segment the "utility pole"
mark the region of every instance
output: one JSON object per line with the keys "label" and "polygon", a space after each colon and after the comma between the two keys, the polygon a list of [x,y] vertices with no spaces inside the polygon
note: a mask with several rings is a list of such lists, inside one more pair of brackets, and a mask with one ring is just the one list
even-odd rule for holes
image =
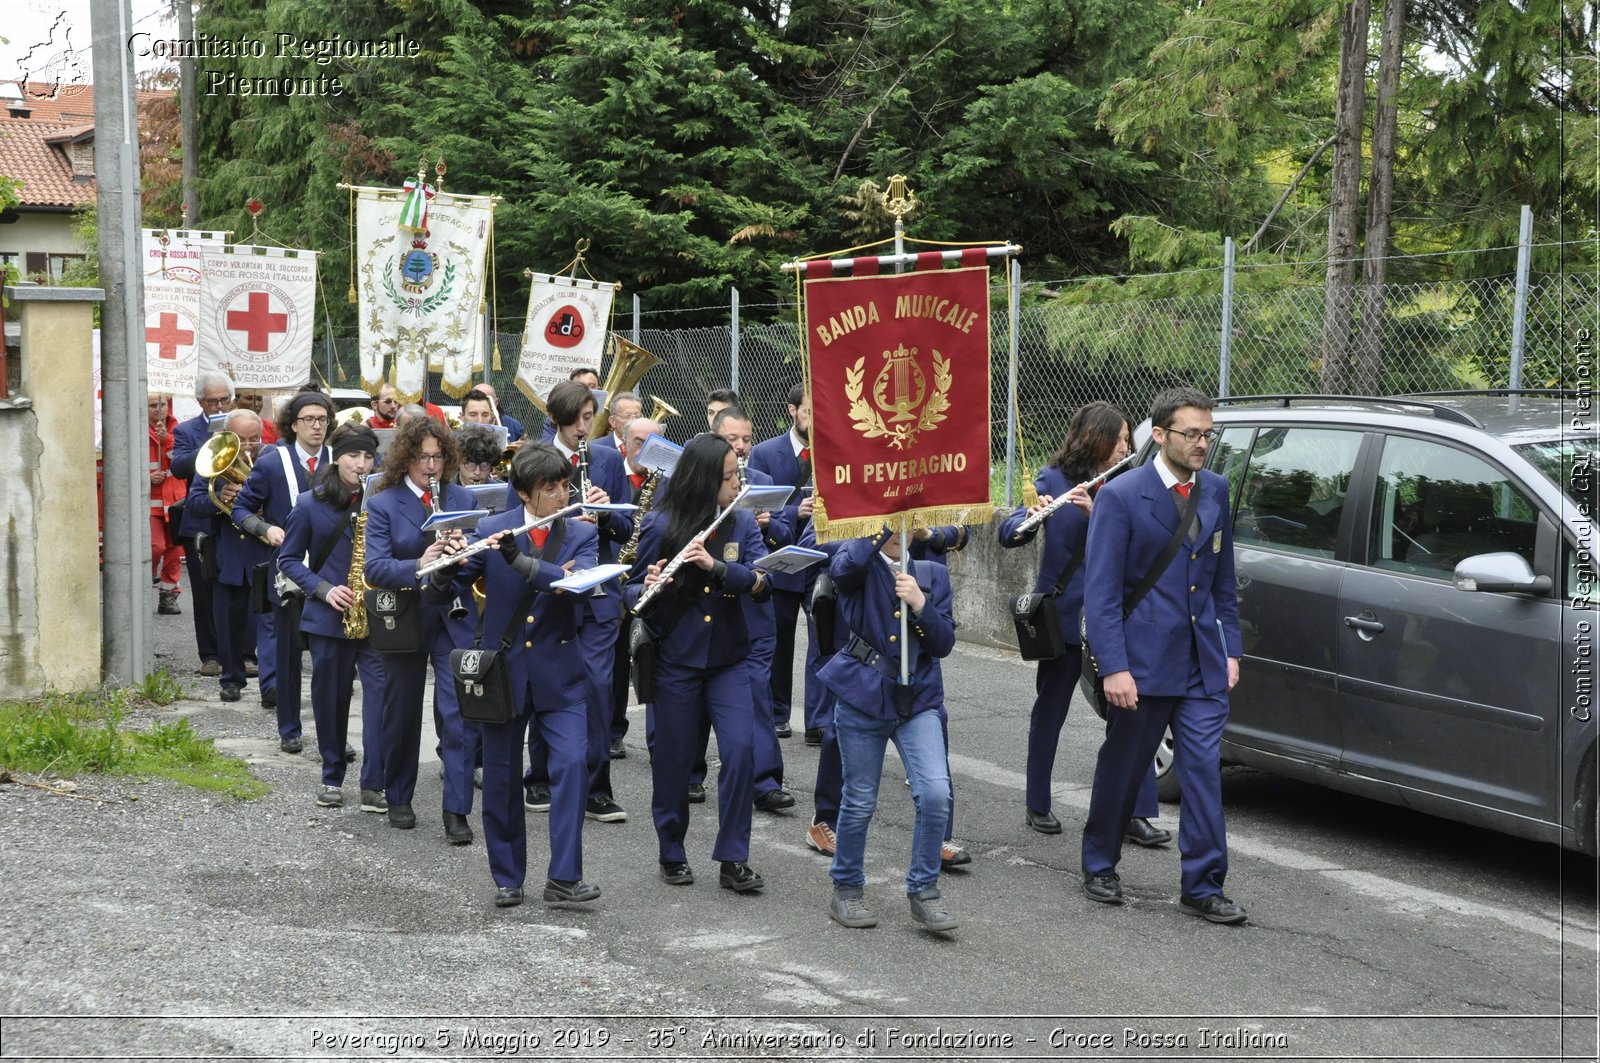
{"label": "utility pole", "polygon": [[141,223],[137,119],[131,50],[124,46],[130,32],[129,0],[91,0],[92,51],[99,260],[106,297],[102,307],[102,350],[104,531],[102,603],[104,637],[102,675],[107,682],[132,685],[145,679],[151,663],[150,622],[155,603],[149,589],[150,558],[148,444],[142,274],[139,261]]}
{"label": "utility pole", "polygon": [[[195,76],[195,61],[187,48],[179,62],[180,80],[180,142],[182,158],[182,223],[185,228],[197,227],[199,223],[199,212],[197,182],[198,176],[198,147]],[[180,39],[186,41],[195,40],[193,11],[190,0],[176,0],[176,7]]]}

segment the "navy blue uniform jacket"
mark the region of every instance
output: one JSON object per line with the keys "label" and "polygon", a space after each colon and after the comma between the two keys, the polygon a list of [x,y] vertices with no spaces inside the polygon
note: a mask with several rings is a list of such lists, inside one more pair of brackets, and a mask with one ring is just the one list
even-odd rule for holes
{"label": "navy blue uniform jacket", "polygon": [[[1074,558],[1083,556],[1090,520],[1075,506],[1068,502],[1051,515],[1042,526],[1045,535],[1034,592],[1041,594],[1048,593]],[[1084,596],[1085,572],[1081,564],[1055,600],[1064,643],[1077,646],[1080,641],[1079,622]],[[998,540],[1005,548],[1018,548],[1034,541],[1041,529],[1038,525],[1016,540],[1015,531],[1027,516],[1027,506],[1019,506],[998,525]],[[1059,498],[1076,486],[1064,471],[1054,466],[1045,466],[1034,482],[1039,495]]]}
{"label": "navy blue uniform jacket", "polygon": [[1227,481],[1206,469],[1196,473],[1200,488],[1197,529],[1125,622],[1122,618],[1123,602],[1147,575],[1179,524],[1179,507],[1156,469],[1157,458],[1107,483],[1098,493],[1088,531],[1084,597],[1085,621],[1090,647],[1103,676],[1130,670],[1142,696],[1186,696],[1192,661],[1198,661],[1206,695],[1219,696],[1227,692],[1227,658],[1242,656],[1231,529],[1227,519]]}
{"label": "navy blue uniform jacket", "polygon": [[[420,528],[429,511],[403,481],[394,487],[372,494],[368,502],[365,579],[369,586],[402,589],[419,587],[415,574],[421,556],[434,539],[436,533]],[[448,602],[424,610],[425,634],[431,646],[441,622],[446,625],[451,642],[457,647],[471,645],[473,622],[465,618],[450,620],[447,616]],[[442,484],[442,508],[450,512],[473,509],[473,496],[468,489],[455,484]]]}
{"label": "navy blue uniform jacket", "polygon": [[[326,596],[336,586],[347,585],[353,541],[352,517],[360,510],[337,508],[307,495],[292,511],[285,529],[285,538],[278,560],[279,569],[306,594],[300,626],[305,633],[344,639],[343,614],[326,604]],[[325,562],[314,572],[307,567],[308,562],[315,563],[319,552],[326,554]]]}
{"label": "navy blue uniform jacket", "polygon": [[[706,544],[708,554],[727,565],[722,580],[692,564],[685,564],[675,574],[674,585],[658,593],[642,619],[659,638],[661,659],[686,667],[711,670],[737,663],[748,655],[749,636],[742,599],[756,584],[756,570],[750,565],[766,553],[754,515],[741,509],[726,519]],[[667,521],[654,511],[645,518],[637,559],[626,590],[629,605],[638,599],[650,563],[671,560],[661,556]]]}
{"label": "navy blue uniform jacket", "polygon": [[[749,458],[747,472],[759,472],[769,477],[772,484],[797,487],[801,471],[799,459],[793,448],[791,432],[786,431],[781,435],[764,441],[753,448]],[[801,573],[775,575],[771,577],[773,589],[800,594],[806,593],[815,577],[817,569],[813,567]],[[780,512],[794,542],[810,519],[799,517],[798,505],[803,496],[803,492]],[[774,518],[780,517],[780,513],[774,513]],[[815,480],[808,480],[807,484],[813,484]]]}

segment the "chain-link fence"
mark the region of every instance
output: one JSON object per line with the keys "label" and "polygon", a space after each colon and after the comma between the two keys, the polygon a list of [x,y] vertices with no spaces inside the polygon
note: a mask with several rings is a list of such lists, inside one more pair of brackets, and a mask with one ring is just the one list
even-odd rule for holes
{"label": "chain-link fence", "polygon": [[[1059,446],[1073,411],[1091,399],[1111,400],[1138,422],[1156,392],[1181,383],[1229,396],[1324,393],[1328,390],[1324,355],[1324,288],[1319,284],[1275,280],[1270,288],[1239,287],[1228,306],[1221,294],[1140,297],[1130,285],[1097,281],[1035,282],[1021,287],[1018,313],[1015,404],[1011,400],[1008,292],[1003,284],[992,289],[992,458],[996,502],[1006,500],[1008,457],[1019,488]],[[1383,394],[1510,386],[1513,382],[1513,339],[1520,319],[1523,331],[1520,386],[1531,388],[1588,386],[1577,340],[1580,330],[1600,331],[1600,285],[1591,274],[1533,274],[1520,302],[1514,277],[1385,285],[1373,393]],[[735,387],[754,416],[758,440],[787,427],[785,396],[802,375],[803,352],[793,306],[738,306],[733,299],[726,326],[670,328],[673,312],[619,312],[613,325],[660,359],[636,387],[647,399],[658,397],[682,413],[665,424],[667,435],[680,442],[703,428],[704,396],[713,389]],[[514,385],[523,319],[503,319],[490,347],[500,352],[487,371],[506,409],[536,431],[543,417]],[[318,368],[333,386],[359,387],[358,343],[352,333],[317,351]]]}

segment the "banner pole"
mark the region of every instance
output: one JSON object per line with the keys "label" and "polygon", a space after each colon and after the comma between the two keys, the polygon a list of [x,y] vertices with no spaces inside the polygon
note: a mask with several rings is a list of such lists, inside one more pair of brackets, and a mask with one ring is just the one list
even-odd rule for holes
{"label": "banner pole", "polygon": [[[906,602],[896,610],[900,615],[900,685],[907,688],[910,684],[909,665],[909,608]],[[900,573],[906,575],[909,571],[910,536],[908,515],[902,510],[900,522]],[[903,214],[897,211],[895,215],[895,254],[897,259],[904,256],[904,237]],[[903,272],[903,262],[896,261],[894,270],[898,274]]]}

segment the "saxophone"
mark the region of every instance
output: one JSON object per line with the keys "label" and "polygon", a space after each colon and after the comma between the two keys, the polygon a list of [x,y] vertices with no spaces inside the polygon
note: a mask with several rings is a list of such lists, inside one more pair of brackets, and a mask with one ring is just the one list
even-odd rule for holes
{"label": "saxophone", "polygon": [[637,502],[638,508],[634,514],[634,524],[630,538],[618,552],[618,563],[633,565],[636,559],[644,517],[651,509],[653,498],[659,479],[659,470],[651,469],[647,473],[645,482],[641,487]]}
{"label": "saxophone", "polygon": [[367,588],[364,578],[365,554],[365,535],[367,512],[363,510],[352,516],[353,529],[350,566],[347,576],[347,585],[354,595],[353,605],[343,613],[343,630],[346,638],[352,640],[366,639],[368,632],[368,619],[366,611],[364,594]]}

